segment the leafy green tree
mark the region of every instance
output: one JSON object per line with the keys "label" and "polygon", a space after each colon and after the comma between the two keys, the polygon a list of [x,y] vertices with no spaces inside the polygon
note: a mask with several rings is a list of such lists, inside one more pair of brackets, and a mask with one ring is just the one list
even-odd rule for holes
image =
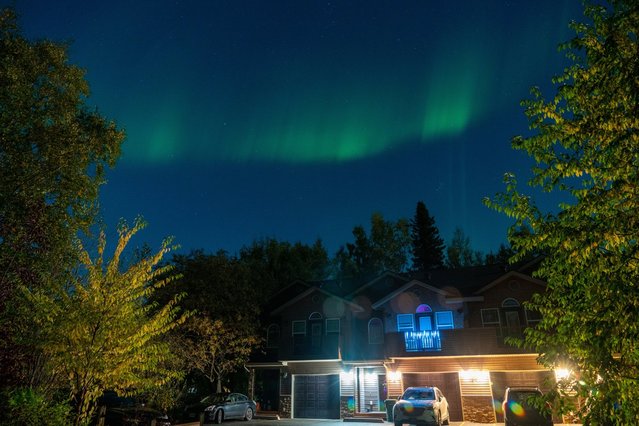
{"label": "leafy green tree", "polygon": [[173,286],[158,289],[152,299],[162,303],[168,303],[177,292],[185,294],[180,302],[180,306],[189,311],[197,311],[208,316],[230,322],[252,329],[255,324],[255,319],[259,314],[259,305],[258,301],[259,287],[255,285],[255,281],[244,264],[234,257],[221,250],[214,254],[208,254],[201,250],[195,250],[186,255],[178,254],[173,256],[171,263],[179,277]]}
{"label": "leafy green tree", "polygon": [[297,242],[293,244],[270,238],[268,239],[254,241],[251,245],[242,247],[239,256],[240,262],[246,266],[253,277],[260,277],[260,300],[267,300],[269,296],[298,279],[309,281],[320,280],[327,278],[330,268],[330,261],[326,250],[321,240],[317,240],[314,244],[308,245]]}
{"label": "leafy green tree", "polygon": [[358,225],[353,228],[354,242],[341,247],[336,255],[335,259],[338,277],[345,279],[353,279],[361,282],[381,273],[385,270],[397,272],[402,272],[407,269],[408,253],[411,241],[409,231],[409,222],[403,218],[394,222],[385,220],[380,213],[374,213],[371,217],[371,225],[370,234],[367,234],[364,228]]}
{"label": "leafy green tree", "polygon": [[218,319],[212,319],[206,316],[194,316],[187,321],[180,338],[181,353],[186,361],[186,365],[204,375],[217,392],[222,392],[225,379],[233,372],[247,362],[252,352],[262,341],[254,334]]}
{"label": "leafy green tree", "polygon": [[[529,308],[539,310],[543,318],[538,326],[527,331],[523,345],[540,352],[540,361],[549,368],[570,368],[573,372],[572,379],[561,380],[552,396],[558,396],[557,405],[565,411],[573,409],[568,401],[575,395],[582,397],[583,404],[578,412],[583,422],[591,425],[612,424],[637,424],[639,417],[639,289],[639,82],[639,4],[635,1],[611,1],[608,6],[586,5],[587,23],[572,23],[576,36],[563,46],[572,62],[554,82],[556,86],[555,96],[545,101],[539,89],[532,89],[533,98],[523,102],[533,132],[531,136],[514,138],[512,144],[515,149],[525,150],[536,162],[529,186],[562,195],[566,201],[555,211],[546,212],[528,195],[519,191],[514,175],[506,174],[506,191],[485,203],[516,219],[509,236],[519,258],[536,251],[546,254],[537,275],[547,281],[547,292],[532,299]],[[518,228],[529,228],[529,234],[517,234]]]}
{"label": "leafy green tree", "polygon": [[419,272],[424,272],[436,268],[440,268],[444,266],[444,249],[445,247],[443,239],[440,237],[438,228],[435,225],[435,219],[430,214],[423,201],[418,201],[414,218],[410,222],[411,229],[412,263],[412,269]]}
{"label": "leafy green tree", "polygon": [[450,243],[447,247],[447,256],[446,263],[448,268],[455,268],[481,265],[483,262],[483,255],[478,251],[473,251],[471,247],[470,238],[466,236],[462,229],[458,227],[454,232],[453,237]]}
{"label": "leafy green tree", "polygon": [[79,230],[87,231],[94,218],[98,188],[104,181],[104,169],[114,165],[120,154],[120,146],[124,136],[115,126],[86,105],[89,89],[82,69],[68,63],[67,47],[47,40],[32,42],[23,37],[18,27],[14,11],[0,8],[0,382],[2,386],[34,381],[25,373],[33,363],[34,347],[19,347],[16,343],[17,327],[28,322],[29,318],[20,317],[16,289],[19,285],[35,288],[65,282],[77,259],[73,242]]}
{"label": "leafy green tree", "polygon": [[167,369],[165,360],[172,355],[162,336],[185,319],[176,306],[178,300],[177,296],[164,306],[148,303],[149,296],[158,288],[169,283],[174,277],[167,274],[171,266],[157,267],[164,255],[171,250],[170,241],[166,240],[158,252],[123,268],[121,262],[124,251],[132,236],[146,225],[141,219],[137,219],[131,228],[124,223],[119,226],[119,240],[110,261],[105,260],[106,239],[104,232],[100,235],[95,259],[78,242],[82,266],[67,287],[48,290],[23,288],[32,304],[41,339],[41,350],[46,355],[48,370],[65,379],[75,413],[74,425],[87,423],[95,409],[95,401],[107,388],[125,394],[134,391],[140,392],[162,384],[181,373]]}

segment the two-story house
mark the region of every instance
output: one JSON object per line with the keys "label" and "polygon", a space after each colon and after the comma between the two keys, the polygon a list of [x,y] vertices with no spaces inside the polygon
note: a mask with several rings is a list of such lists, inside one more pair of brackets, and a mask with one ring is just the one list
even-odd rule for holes
{"label": "two-story house", "polygon": [[293,283],[271,299],[266,324],[266,349],[247,365],[252,374],[250,387],[262,410],[276,411],[283,417],[306,418],[340,418],[361,415],[384,415],[384,400],[398,396],[408,386],[429,385],[439,386],[449,401],[451,421],[501,422],[501,400],[507,386],[533,385],[543,387],[546,380],[554,380],[554,373],[543,368],[536,361],[537,355],[507,344],[504,340],[506,336],[520,336],[525,327],[533,326],[540,320],[538,315],[525,309],[522,304],[534,294],[545,291],[545,283],[531,276],[535,261],[507,268],[495,265],[451,270],[436,270],[423,278],[387,272],[357,288],[335,281]]}

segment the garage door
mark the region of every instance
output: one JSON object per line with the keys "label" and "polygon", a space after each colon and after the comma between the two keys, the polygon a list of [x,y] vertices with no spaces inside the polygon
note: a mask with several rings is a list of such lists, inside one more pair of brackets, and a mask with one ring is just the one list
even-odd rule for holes
{"label": "garage door", "polygon": [[404,373],[403,378],[404,388],[415,386],[433,386],[438,387],[446,398],[449,404],[449,412],[451,421],[463,421],[462,407],[459,381],[459,377],[457,373]]}
{"label": "garage door", "polygon": [[320,375],[314,376],[294,375],[294,404],[293,417],[298,418],[331,419],[340,419],[340,412],[339,375]]}

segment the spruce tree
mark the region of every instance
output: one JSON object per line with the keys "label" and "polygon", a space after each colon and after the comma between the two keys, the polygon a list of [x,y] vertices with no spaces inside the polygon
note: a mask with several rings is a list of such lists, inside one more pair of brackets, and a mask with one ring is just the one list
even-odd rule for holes
{"label": "spruce tree", "polygon": [[410,221],[411,229],[412,259],[413,270],[417,272],[423,272],[432,269],[444,267],[444,243],[435,224],[435,219],[430,214],[423,201],[418,201],[416,208],[416,212],[414,218]]}

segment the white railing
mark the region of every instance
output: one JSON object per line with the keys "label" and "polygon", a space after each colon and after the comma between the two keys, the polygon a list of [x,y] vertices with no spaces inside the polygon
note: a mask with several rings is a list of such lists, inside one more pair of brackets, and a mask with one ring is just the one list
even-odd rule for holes
{"label": "white railing", "polygon": [[440,334],[438,330],[432,331],[408,331],[404,332],[405,346],[406,351],[411,352],[433,351],[437,351],[441,350],[441,343]]}

